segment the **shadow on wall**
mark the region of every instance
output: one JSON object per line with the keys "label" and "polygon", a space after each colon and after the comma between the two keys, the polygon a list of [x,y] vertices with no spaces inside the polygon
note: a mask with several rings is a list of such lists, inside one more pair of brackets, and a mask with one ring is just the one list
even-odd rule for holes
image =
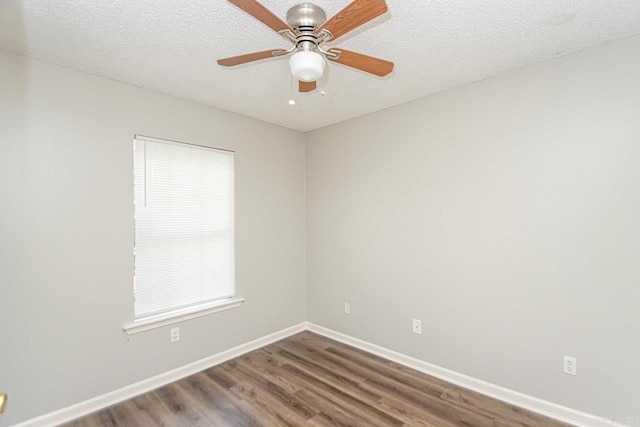
{"label": "shadow on wall", "polygon": [[28,46],[27,39],[26,28],[23,17],[23,3],[19,0],[3,0],[0,4],[0,49],[8,52],[22,55],[26,55]]}
{"label": "shadow on wall", "polygon": [[[28,295],[19,282],[7,280],[9,276],[24,271],[24,263],[28,258],[28,254],[22,253],[10,242],[17,242],[28,224],[28,219],[16,214],[24,209],[25,199],[16,196],[24,193],[20,190],[29,185],[26,172],[29,167],[28,117],[25,113],[28,96],[29,67],[26,61],[9,61],[12,56],[1,51],[5,51],[17,54],[25,54],[28,47],[21,2],[16,0],[0,1],[0,242],[4,242],[0,246],[0,325],[12,325],[23,322],[23,318],[15,319],[15,312],[29,313]],[[6,393],[7,398],[0,413],[0,427],[13,425],[28,406],[28,396],[17,396],[11,391],[17,389],[22,377],[28,374],[20,359],[21,349],[36,337],[16,333],[14,327],[7,331],[0,347],[0,395]]]}

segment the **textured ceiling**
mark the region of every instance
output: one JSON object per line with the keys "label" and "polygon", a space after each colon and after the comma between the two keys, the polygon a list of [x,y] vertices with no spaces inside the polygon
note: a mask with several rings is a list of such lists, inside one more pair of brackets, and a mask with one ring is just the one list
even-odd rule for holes
{"label": "textured ceiling", "polygon": [[[199,102],[302,131],[314,129],[555,57],[603,44],[640,33],[640,0],[387,0],[390,11],[330,44],[396,62],[395,72],[385,78],[378,78],[331,62],[318,90],[308,94],[293,93],[297,105],[288,105],[293,86],[286,59],[272,59],[228,69],[217,66],[215,59],[261,50],[289,47],[288,41],[225,0],[56,0],[0,0],[0,49]],[[263,0],[263,4],[284,19],[287,9],[300,1]],[[315,0],[331,17],[347,4],[350,0]]]}

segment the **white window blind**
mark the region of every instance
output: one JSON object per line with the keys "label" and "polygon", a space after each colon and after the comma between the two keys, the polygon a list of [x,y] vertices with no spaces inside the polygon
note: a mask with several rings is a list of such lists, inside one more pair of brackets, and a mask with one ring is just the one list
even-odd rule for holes
{"label": "white window blind", "polygon": [[134,308],[136,318],[147,317],[232,298],[234,294],[234,153],[215,149],[136,136],[134,140],[134,177],[135,231],[134,254],[135,265],[134,286],[135,301]]}

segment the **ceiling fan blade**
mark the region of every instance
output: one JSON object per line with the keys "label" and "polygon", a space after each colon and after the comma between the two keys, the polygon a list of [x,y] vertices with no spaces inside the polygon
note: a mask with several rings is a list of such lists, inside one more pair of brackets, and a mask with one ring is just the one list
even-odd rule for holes
{"label": "ceiling fan blade", "polygon": [[299,81],[299,92],[310,92],[316,89],[317,86],[316,81],[308,82]]}
{"label": "ceiling fan blade", "polygon": [[385,0],[355,0],[322,25],[318,30],[319,31],[326,29],[333,35],[333,40],[341,36],[363,24],[381,15],[387,11],[387,6]]}
{"label": "ceiling fan blade", "polygon": [[394,67],[394,63],[389,61],[346,50],[339,48],[331,48],[330,52],[338,51],[342,53],[336,61],[327,56],[327,58],[344,65],[382,77],[386,76],[392,72]]}
{"label": "ceiling fan blade", "polygon": [[289,30],[293,32],[292,28],[278,17],[272,12],[256,0],[227,0],[231,3],[240,8],[247,13],[265,24],[277,32],[284,30]]}
{"label": "ceiling fan blade", "polygon": [[246,63],[263,59],[271,58],[275,57],[273,53],[276,52],[287,52],[282,49],[277,49],[275,50],[269,50],[251,53],[232,57],[225,58],[217,60],[217,63],[222,66],[234,66]]}

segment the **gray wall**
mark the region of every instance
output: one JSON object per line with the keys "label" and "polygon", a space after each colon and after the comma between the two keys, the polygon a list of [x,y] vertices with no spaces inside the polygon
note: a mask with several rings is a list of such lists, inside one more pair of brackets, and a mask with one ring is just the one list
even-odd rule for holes
{"label": "gray wall", "polygon": [[[462,373],[538,397],[603,416],[640,416],[640,309],[640,38],[634,38],[510,73],[309,133],[307,137],[307,276],[309,320],[316,323]],[[577,377],[562,374],[562,355],[577,356]],[[411,333],[411,318],[423,320],[422,336]],[[343,314],[344,301],[351,302],[351,316]]]}
{"label": "gray wall", "polygon": [[[116,82],[0,52],[0,323],[4,329],[0,343],[0,391],[10,392],[7,412],[0,417],[2,427],[84,400],[180,366],[306,320],[305,253],[304,134]],[[184,322],[179,343],[169,344],[169,326],[127,337],[121,326],[133,318],[132,285],[133,206],[132,201],[132,140],[135,133],[236,150],[237,288],[247,302],[239,308]]]}

